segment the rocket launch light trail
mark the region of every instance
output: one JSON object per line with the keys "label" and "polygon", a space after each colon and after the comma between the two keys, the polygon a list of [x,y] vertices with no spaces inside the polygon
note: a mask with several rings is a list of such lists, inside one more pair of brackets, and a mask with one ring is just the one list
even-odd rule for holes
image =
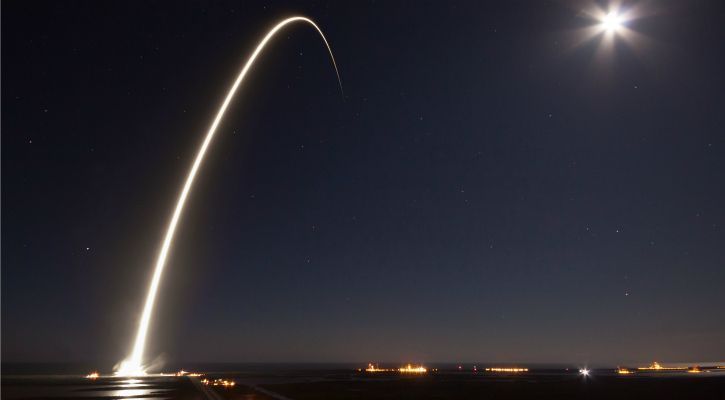
{"label": "rocket launch light trail", "polygon": [[273,27],[259,43],[244,65],[242,69],[227,95],[215,117],[197,154],[179,197],[163,241],[155,266],[153,275],[142,314],[132,353],[128,358],[121,363],[116,372],[120,376],[134,376],[145,375],[145,369],[143,365],[143,356],[147,334],[162,274],[165,266],[168,253],[172,244],[176,228],[192,185],[206,152],[225,113],[231,101],[234,97],[239,87],[260,53],[277,32],[289,24],[295,22],[304,22],[309,24],[317,30],[326,46],[336,73],[341,92],[342,86],[339,72],[330,45],[320,28],[310,19],[300,16],[295,16],[283,20]]}

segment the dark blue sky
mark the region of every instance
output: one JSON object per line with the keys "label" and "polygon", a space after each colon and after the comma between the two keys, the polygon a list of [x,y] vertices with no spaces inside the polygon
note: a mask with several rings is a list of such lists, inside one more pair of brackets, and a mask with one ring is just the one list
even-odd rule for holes
{"label": "dark blue sky", "polygon": [[623,362],[725,360],[725,319],[720,302],[725,281],[725,73],[725,6],[715,0],[640,3],[651,15],[628,23],[648,40],[645,46],[628,47],[621,40],[603,57],[596,57],[597,39],[574,48],[575,30],[589,24],[580,11],[584,4],[548,1],[464,2],[314,2],[309,4],[254,2],[2,2],[2,361],[120,361],[129,351],[158,246],[181,183],[224,93],[257,40],[276,20],[298,12],[316,20],[327,35],[340,67],[345,93],[343,102],[325,49],[314,31],[302,24],[288,30],[262,55],[220,129],[187,206],[164,278],[147,351],[177,361],[449,361],[619,363]]}

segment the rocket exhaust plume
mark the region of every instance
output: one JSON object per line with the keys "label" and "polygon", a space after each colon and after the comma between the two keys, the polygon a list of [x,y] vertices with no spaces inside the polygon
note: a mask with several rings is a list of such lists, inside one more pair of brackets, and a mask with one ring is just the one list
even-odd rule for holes
{"label": "rocket exhaust plume", "polygon": [[145,368],[143,364],[143,358],[147,334],[159,285],[166,262],[167,256],[173,241],[174,235],[188,195],[192,187],[195,177],[218,127],[230,103],[248,72],[261,52],[270,40],[283,28],[289,24],[296,22],[303,22],[312,26],[320,35],[329,53],[342,93],[342,84],[337,66],[329,44],[320,28],[310,19],[300,16],[295,16],[283,20],[273,27],[259,43],[252,54],[247,60],[238,76],[228,92],[207,133],[190,170],[178,199],[159,252],[140,322],[133,349],[129,357],[120,363],[115,375],[124,376],[137,376],[145,374]]}

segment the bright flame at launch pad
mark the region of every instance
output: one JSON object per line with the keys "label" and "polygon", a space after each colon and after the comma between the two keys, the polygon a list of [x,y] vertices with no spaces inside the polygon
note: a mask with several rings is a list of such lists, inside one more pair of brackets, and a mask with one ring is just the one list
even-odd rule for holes
{"label": "bright flame at launch pad", "polygon": [[159,252],[150,286],[142,314],[132,353],[126,360],[122,361],[116,372],[120,376],[136,376],[145,375],[146,371],[143,362],[143,355],[149,326],[159,285],[166,261],[182,211],[198,170],[203,160],[208,147],[227,109],[237,90],[260,53],[277,32],[287,25],[294,22],[305,22],[315,28],[320,35],[328,51],[342,92],[342,86],[340,76],[330,45],[320,28],[310,19],[299,16],[294,16],[283,20],[273,27],[259,43],[244,65],[236,80],[229,91],[214,119],[197,154],[179,197]]}

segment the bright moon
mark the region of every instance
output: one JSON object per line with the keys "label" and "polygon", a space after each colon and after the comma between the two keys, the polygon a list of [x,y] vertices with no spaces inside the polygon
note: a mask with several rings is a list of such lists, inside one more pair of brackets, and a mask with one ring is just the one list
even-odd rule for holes
{"label": "bright moon", "polygon": [[621,25],[621,17],[614,12],[607,13],[602,19],[602,27],[607,31],[616,31]]}

